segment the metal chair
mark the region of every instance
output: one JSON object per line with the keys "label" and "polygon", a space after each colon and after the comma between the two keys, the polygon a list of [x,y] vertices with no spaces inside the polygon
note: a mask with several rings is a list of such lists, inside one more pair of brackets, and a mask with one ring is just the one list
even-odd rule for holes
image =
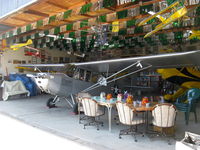
{"label": "metal chair", "polygon": [[83,110],[82,99],[85,98],[91,98],[91,95],[88,93],[81,92],[77,94],[76,99],[78,106],[78,112],[79,120],[79,124],[83,123],[81,122],[84,121],[87,117],[86,116],[82,116]]}
{"label": "metal chair", "polygon": [[85,130],[85,126],[96,126],[97,128],[98,131],[99,129],[99,125],[102,125],[103,127],[103,122],[97,121],[97,118],[103,115],[104,115],[104,111],[100,110],[100,108],[97,102],[93,100],[90,98],[82,98],[82,102],[83,108],[84,113],[87,119],[86,118],[87,123],[84,124],[84,128]]}
{"label": "metal chair", "polygon": [[[153,120],[152,122],[154,126],[159,128],[162,129],[158,132],[156,134],[164,136],[172,137],[172,136],[174,137],[175,136],[175,132],[173,131],[170,136],[169,132],[168,134],[167,132],[167,129],[174,127],[175,123],[176,114],[177,110],[176,112],[176,107],[172,104],[166,103],[162,103],[164,104],[158,104],[155,106],[154,107],[152,111]],[[169,145],[170,143],[170,138],[169,140]]]}
{"label": "metal chair", "polygon": [[137,142],[136,135],[137,134],[142,134],[143,136],[145,135],[141,132],[138,132],[138,130],[137,125],[145,123],[144,118],[140,117],[139,118],[139,114],[137,114],[136,110],[129,107],[126,103],[118,102],[116,104],[118,112],[119,117],[119,121],[123,124],[129,126],[130,126],[130,128],[122,130],[120,130],[119,137],[121,140],[121,135],[133,135],[135,140],[135,142]]}

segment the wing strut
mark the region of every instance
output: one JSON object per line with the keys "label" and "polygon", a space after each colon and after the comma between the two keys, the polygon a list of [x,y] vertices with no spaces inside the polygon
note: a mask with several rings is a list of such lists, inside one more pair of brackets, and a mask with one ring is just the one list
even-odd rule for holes
{"label": "wing strut", "polygon": [[[140,61],[135,62],[137,63],[132,64],[125,68],[121,70],[116,73],[115,73],[108,77],[104,79],[106,82],[106,84],[110,83],[125,77],[133,74],[147,69],[153,66],[151,65],[149,65],[145,67],[143,67]],[[122,72],[134,66],[135,64],[138,68],[139,67],[141,68],[137,70],[124,75],[120,76],[109,81],[106,80],[109,79],[114,76],[117,75]],[[97,83],[82,91],[83,92],[87,92],[99,87],[103,85],[103,84],[100,83],[102,82],[97,82]]]}
{"label": "wing strut", "polygon": [[117,72],[106,78],[104,76],[103,79],[100,80],[95,84],[89,87],[82,91],[83,92],[85,92],[91,89],[92,88],[97,86],[98,85],[102,85],[106,86],[107,84],[107,80],[122,72],[134,66],[135,65],[139,64],[140,62],[141,61],[137,61],[137,62],[132,64]]}

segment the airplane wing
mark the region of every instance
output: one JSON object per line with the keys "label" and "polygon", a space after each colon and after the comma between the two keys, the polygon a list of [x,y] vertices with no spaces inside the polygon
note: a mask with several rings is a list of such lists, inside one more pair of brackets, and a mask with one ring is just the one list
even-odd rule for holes
{"label": "airplane wing", "polygon": [[173,14],[168,18],[164,20],[161,24],[157,25],[155,29],[152,31],[148,33],[144,36],[144,38],[148,37],[160,30],[167,26],[169,24],[175,21],[184,16],[187,12],[187,8],[185,7],[184,7],[180,9]]}
{"label": "airplane wing", "polygon": [[58,64],[23,64],[18,66],[25,67],[39,67],[37,68],[43,67],[60,68],[65,67],[76,66],[76,67],[96,72],[106,73],[107,72],[112,72],[112,73],[123,69],[137,62],[141,62],[141,67],[150,66],[155,69],[162,68],[174,68],[183,67],[196,66],[200,66],[200,60],[199,62],[200,54],[200,50],[196,51],[194,51],[175,53],[169,53],[165,54],[153,55],[139,57],[123,58],[107,60],[96,61],[79,63]]}
{"label": "airplane wing", "polygon": [[192,30],[192,34],[187,38],[191,39],[196,38],[200,39],[200,31],[198,31]]}
{"label": "airplane wing", "polygon": [[[164,22],[165,18],[160,15],[155,16],[162,22]],[[147,12],[151,15],[155,15],[155,12],[151,11]]]}
{"label": "airplane wing", "polygon": [[174,7],[180,3],[177,1],[175,2],[166,8],[157,13],[156,13],[153,15],[152,15],[146,19],[140,22],[138,25],[139,26],[143,25],[152,19],[163,13],[169,9],[173,8]]}

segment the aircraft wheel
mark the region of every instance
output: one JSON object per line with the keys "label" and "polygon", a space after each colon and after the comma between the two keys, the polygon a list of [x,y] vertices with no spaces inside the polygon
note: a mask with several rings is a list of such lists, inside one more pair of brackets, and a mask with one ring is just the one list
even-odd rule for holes
{"label": "aircraft wheel", "polygon": [[56,107],[54,101],[53,103],[54,98],[49,98],[46,104],[48,106],[46,107],[52,108]]}

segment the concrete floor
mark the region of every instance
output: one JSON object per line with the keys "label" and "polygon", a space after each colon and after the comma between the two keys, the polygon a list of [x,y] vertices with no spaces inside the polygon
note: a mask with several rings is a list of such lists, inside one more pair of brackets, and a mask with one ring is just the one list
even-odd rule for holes
{"label": "concrete floor", "polygon": [[[123,149],[130,150],[146,150],[150,149],[157,150],[171,150],[175,149],[175,141],[172,141],[172,145],[168,145],[166,138],[156,137],[153,138],[145,135],[145,137],[137,136],[138,142],[134,142],[133,137],[129,136],[123,136],[121,140],[118,138],[119,130],[121,129],[125,129],[126,127],[122,125],[116,125],[114,119],[112,122],[112,130],[111,134],[108,130],[107,111],[101,119],[104,123],[104,127],[103,125],[98,132],[95,127],[86,127],[86,129],[83,129],[83,125],[78,123],[78,116],[73,114],[71,110],[67,105],[65,101],[62,101],[57,104],[58,106],[57,108],[49,109],[46,106],[46,100],[51,96],[47,95],[41,95],[36,97],[26,98],[20,98],[16,97],[8,100],[9,101],[0,101],[0,113],[5,114],[22,121],[30,125],[41,129],[54,134],[71,140],[97,150],[106,150],[110,149],[119,150]],[[184,136],[184,132],[188,131],[200,134],[200,116],[198,116],[199,123],[195,124],[194,121],[194,117],[192,113],[190,117],[190,121],[188,126],[185,125],[184,117],[183,113],[178,113],[176,123],[176,140],[181,140]],[[197,111],[198,115],[200,111],[200,107],[199,106]],[[142,125],[141,128],[145,128]]]}

